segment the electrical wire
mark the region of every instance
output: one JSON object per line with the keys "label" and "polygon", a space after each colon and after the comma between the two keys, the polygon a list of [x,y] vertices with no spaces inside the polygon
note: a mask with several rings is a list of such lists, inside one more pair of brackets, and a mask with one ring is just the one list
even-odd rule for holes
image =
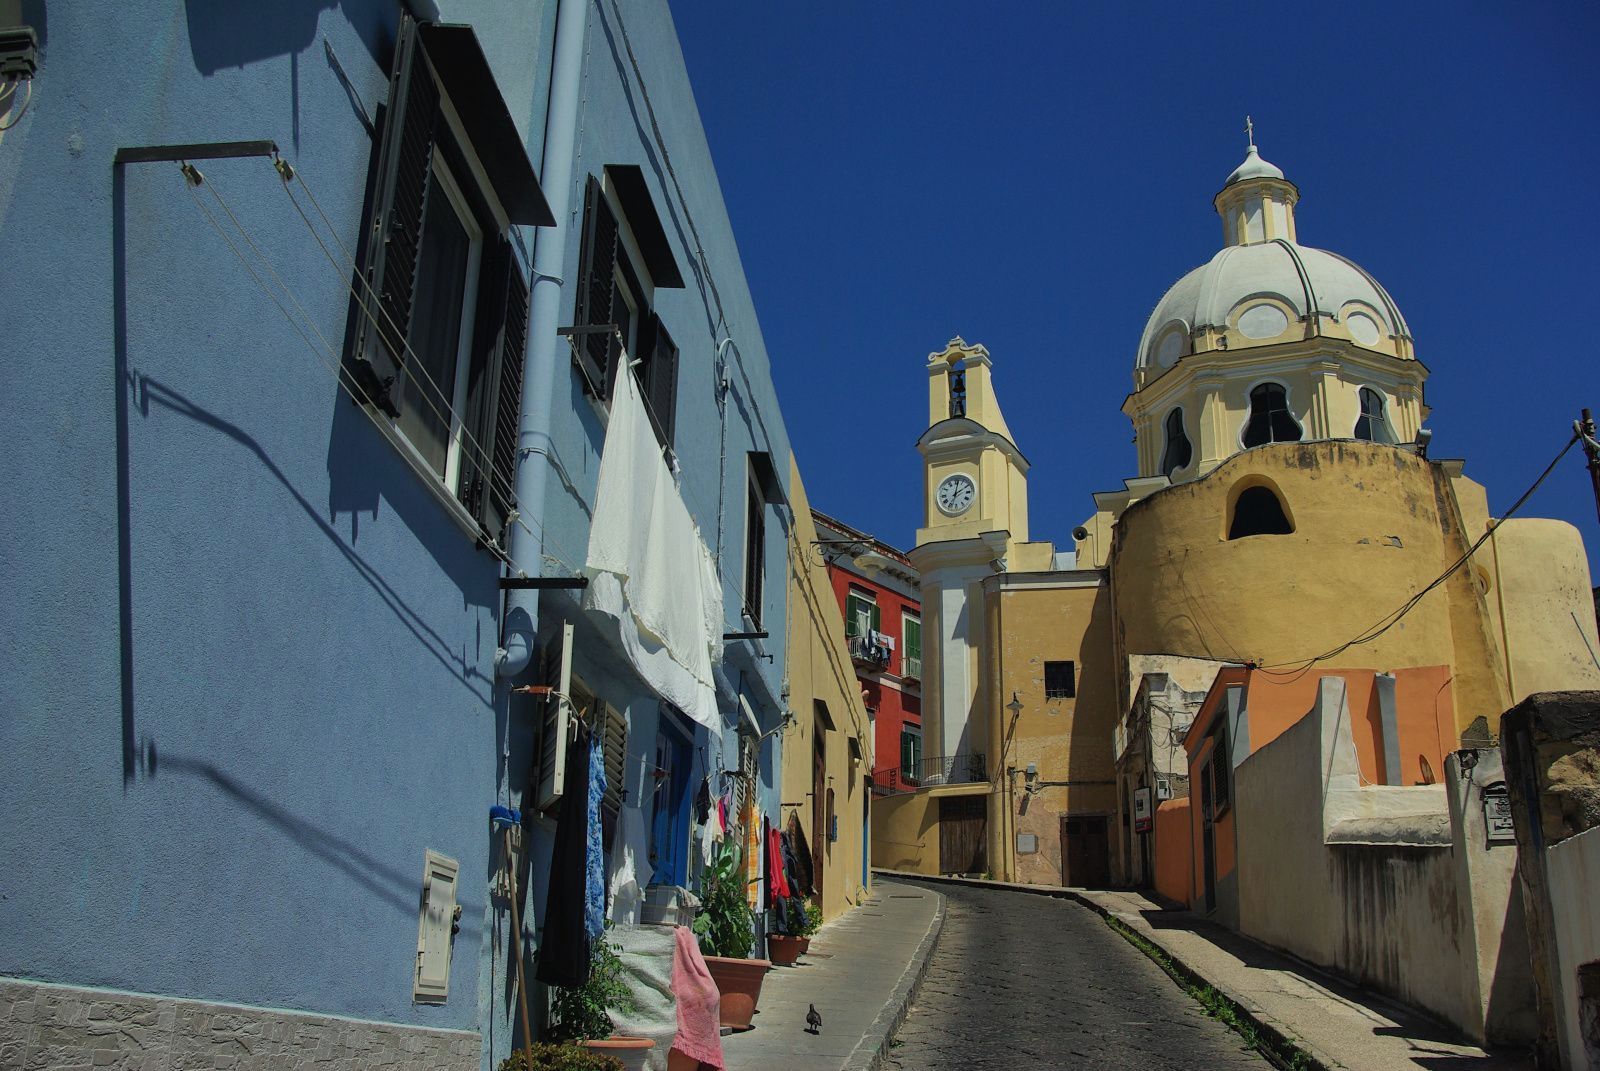
{"label": "electrical wire", "polygon": [[[1308,659],[1295,659],[1254,668],[1270,677],[1285,677],[1284,683],[1293,683],[1305,675],[1313,666],[1336,656],[1353,646],[1374,641],[1405,617],[1430,592],[1443,583],[1469,561],[1474,553],[1491,538],[1500,525],[1517,513],[1582,436],[1576,432],[1534,482],[1499,519],[1492,520],[1485,531],[1456,561],[1399,607],[1357,636],[1329,650]],[[1271,671],[1289,666],[1296,668],[1280,674]]]}
{"label": "electrical wire", "polygon": [[[384,430],[373,412],[374,402],[359,382],[346,383],[347,373],[335,356],[336,351],[290,287],[285,283],[212,182],[191,165],[184,163],[186,186],[196,206],[242,264],[255,282],[296,330],[308,347],[331,372],[335,381],[380,430]],[[307,334],[304,327],[288,309],[225,230],[214,214],[195,193],[195,185],[207,185],[212,195],[251,250],[323,344],[320,348]],[[526,575],[497,540],[485,536],[484,543],[491,553],[515,572]],[[518,515],[512,520],[537,538],[542,538]],[[546,553],[575,574],[579,571],[568,560]],[[190,177],[191,172],[200,182]]]}
{"label": "electrical wire", "polygon": [[[407,357],[415,365],[408,370],[418,372],[441,402],[435,402],[429,391],[420,392],[422,399],[440,420],[458,431],[460,442],[476,455],[481,471],[509,501],[515,501],[515,488],[508,479],[495,471],[492,456],[472,434],[450,404],[442,401],[444,394],[388,311],[377,298],[371,283],[357,270],[354,260],[298,169],[275,157],[272,163],[287,197],[329,263],[342,277],[346,271],[361,282],[405,349],[400,366],[408,369]],[[550,556],[576,576],[580,571],[565,558],[577,557],[560,544],[537,520],[533,521],[540,531],[535,532],[521,512],[514,510],[509,521],[540,540],[541,547],[548,545],[560,553]],[[287,185],[291,176],[299,183],[344,257],[344,266],[335,258],[321,235]],[[379,326],[371,308],[351,283],[345,280],[344,286],[366,319],[375,327]],[[222,201],[214,183],[209,183],[215,197]]]}
{"label": "electrical wire", "polygon": [[[6,122],[0,125],[0,132],[8,131],[19,123],[30,107],[31,101],[33,81],[30,77],[22,80],[26,82],[26,91],[20,110]],[[8,103],[14,106],[18,78],[13,77],[10,81],[11,87]]]}

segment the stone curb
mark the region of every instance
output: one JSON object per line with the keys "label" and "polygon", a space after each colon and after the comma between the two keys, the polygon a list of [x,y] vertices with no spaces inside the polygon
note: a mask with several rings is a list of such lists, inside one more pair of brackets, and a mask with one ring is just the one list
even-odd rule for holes
{"label": "stone curb", "polygon": [[1006,890],[1075,901],[1107,919],[1114,919],[1162,951],[1180,977],[1191,984],[1209,986],[1231,1005],[1236,1013],[1277,1046],[1297,1050],[1311,1062],[1312,1071],[1333,1071],[1345,1065],[1311,1045],[1245,997],[1224,984],[1206,977],[1181,958],[1179,954],[1162,942],[1154,931],[1147,932],[1133,920],[1123,917],[1082,892],[1068,887],[1035,885],[948,876],[933,876],[900,871],[874,869],[873,873],[890,880],[899,879]]}
{"label": "stone curb", "polygon": [[[938,905],[929,926],[890,997],[869,1029],[844,1063],[841,1071],[879,1071],[889,1053],[893,1036],[905,1019],[910,1005],[922,983],[943,929],[946,903],[944,895],[934,892],[938,899]],[[873,871],[887,875],[888,871]]]}

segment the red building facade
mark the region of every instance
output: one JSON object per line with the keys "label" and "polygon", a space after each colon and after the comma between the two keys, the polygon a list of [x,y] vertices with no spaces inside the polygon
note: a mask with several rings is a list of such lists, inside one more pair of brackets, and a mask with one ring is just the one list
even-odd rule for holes
{"label": "red building facade", "polygon": [[812,510],[833,588],[844,615],[850,654],[874,728],[874,792],[882,794],[915,788],[922,774],[921,709],[922,643],[919,575],[901,551],[816,510]]}

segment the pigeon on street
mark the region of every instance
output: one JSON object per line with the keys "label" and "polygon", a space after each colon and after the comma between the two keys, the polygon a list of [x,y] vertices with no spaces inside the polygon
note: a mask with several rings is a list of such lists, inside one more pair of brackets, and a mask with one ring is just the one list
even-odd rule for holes
{"label": "pigeon on street", "polygon": [[820,1030],[822,1023],[822,1018],[815,1008],[814,1004],[808,1004],[808,1012],[806,1018],[807,1028],[807,1032],[814,1034],[820,1034]]}

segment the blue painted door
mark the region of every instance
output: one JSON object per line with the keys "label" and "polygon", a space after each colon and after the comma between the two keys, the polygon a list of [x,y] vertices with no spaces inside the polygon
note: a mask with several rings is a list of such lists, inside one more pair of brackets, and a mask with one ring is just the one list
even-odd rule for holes
{"label": "blue painted door", "polygon": [[690,740],[670,713],[663,710],[659,723],[655,749],[653,816],[650,859],[654,869],[653,884],[685,885],[687,879],[687,863],[690,795],[688,789],[691,749]]}

